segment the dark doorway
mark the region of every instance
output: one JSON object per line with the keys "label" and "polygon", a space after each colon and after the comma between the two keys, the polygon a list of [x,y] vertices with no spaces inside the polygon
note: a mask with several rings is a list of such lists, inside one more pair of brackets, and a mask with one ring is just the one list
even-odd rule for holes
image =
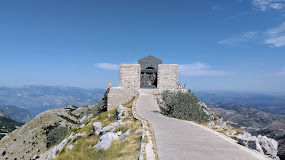
{"label": "dark doorway", "polygon": [[156,88],[157,86],[157,73],[151,72],[141,72],[141,88]]}

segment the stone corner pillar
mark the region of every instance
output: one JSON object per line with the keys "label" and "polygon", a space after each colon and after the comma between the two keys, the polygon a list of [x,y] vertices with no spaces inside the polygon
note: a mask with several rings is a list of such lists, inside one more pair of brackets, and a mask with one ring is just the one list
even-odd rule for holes
{"label": "stone corner pillar", "polygon": [[161,90],[170,89],[177,89],[178,87],[178,65],[176,64],[159,64],[158,66],[157,83],[157,88]]}

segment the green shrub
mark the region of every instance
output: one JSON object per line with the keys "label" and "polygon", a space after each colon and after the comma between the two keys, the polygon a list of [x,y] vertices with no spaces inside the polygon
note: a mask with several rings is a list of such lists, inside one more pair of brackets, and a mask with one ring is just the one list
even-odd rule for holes
{"label": "green shrub", "polygon": [[188,93],[180,92],[182,91],[176,92],[165,91],[161,94],[162,96],[163,103],[159,105],[160,108],[162,113],[171,117],[187,120],[201,122],[207,122],[209,119],[209,115],[206,114],[201,107],[200,107],[198,98],[190,91]]}
{"label": "green shrub", "polygon": [[48,148],[53,145],[56,144],[60,143],[65,137],[68,132],[68,128],[64,127],[58,127],[53,129],[47,134],[47,138],[46,147]]}

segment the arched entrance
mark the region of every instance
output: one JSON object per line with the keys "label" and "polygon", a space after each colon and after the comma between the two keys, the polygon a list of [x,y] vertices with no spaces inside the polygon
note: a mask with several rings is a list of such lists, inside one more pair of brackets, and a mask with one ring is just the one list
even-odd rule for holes
{"label": "arched entrance", "polygon": [[159,59],[150,55],[144,58],[139,60],[138,62],[141,66],[141,78],[140,80],[141,84],[141,88],[157,88],[157,79],[158,65],[163,63],[162,62],[160,59]]}

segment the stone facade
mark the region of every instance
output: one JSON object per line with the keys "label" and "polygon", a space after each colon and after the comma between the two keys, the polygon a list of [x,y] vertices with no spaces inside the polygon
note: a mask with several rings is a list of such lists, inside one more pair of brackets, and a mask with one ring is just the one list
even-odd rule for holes
{"label": "stone facade", "polygon": [[107,101],[108,106],[108,110],[118,107],[121,104],[123,104],[131,100],[131,99],[139,94],[139,88],[133,88],[135,89],[130,88],[116,87],[111,87],[108,96],[108,103]]}
{"label": "stone facade", "polygon": [[120,82],[119,86],[121,87],[128,88],[140,88],[140,80],[141,68],[139,64],[121,64],[120,67]]}
{"label": "stone facade", "polygon": [[108,110],[117,107],[121,104],[123,104],[129,101],[139,93],[140,83],[140,75],[141,69],[139,64],[121,64],[120,67],[120,80],[119,87],[114,87],[110,88],[110,90],[108,94],[108,101],[107,99]]}
{"label": "stone facade", "polygon": [[[108,110],[116,107],[129,101],[134,97],[139,94],[140,87],[147,86],[155,86],[154,92],[160,92],[164,90],[169,90],[176,91],[180,90],[186,93],[186,90],[178,89],[178,64],[161,64],[162,62],[161,60],[156,58],[152,56],[148,56],[138,61],[139,64],[120,64],[120,80],[119,87],[115,87],[111,88],[108,94]],[[147,81],[145,83],[141,84],[141,80]]]}
{"label": "stone facade", "polygon": [[161,90],[162,89],[177,89],[178,87],[178,65],[176,64],[159,64],[158,67],[158,71],[157,88]]}

